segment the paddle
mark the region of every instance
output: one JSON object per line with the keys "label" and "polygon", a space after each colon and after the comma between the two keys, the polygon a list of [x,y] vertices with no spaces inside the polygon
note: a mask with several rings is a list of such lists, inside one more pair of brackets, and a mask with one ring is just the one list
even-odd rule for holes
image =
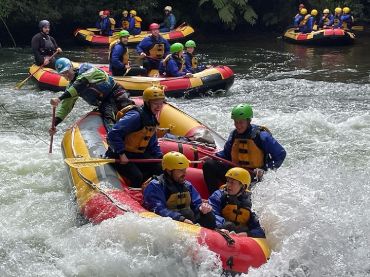
{"label": "paddle", "polygon": [[[55,128],[55,119],[56,107],[53,106],[52,111],[52,123],[51,127],[53,131]],[[49,153],[52,153],[53,139],[54,134],[51,134],[50,141],[49,149]]]}
{"label": "paddle", "polygon": [[[38,68],[38,69],[24,80],[16,84],[16,89],[19,89],[32,77],[41,69],[46,65],[45,62]],[[57,53],[60,53],[57,51],[55,52],[54,52],[52,56],[50,56],[49,60],[53,58]]]}
{"label": "paddle", "polygon": [[364,26],[352,26],[351,30],[358,31],[364,31]]}
{"label": "paddle", "polygon": [[[96,167],[111,163],[120,163],[120,159],[114,159],[94,158],[67,158],[64,160],[70,167],[75,168]],[[138,163],[158,163],[162,162],[162,159],[129,159],[129,162]],[[202,163],[202,161],[191,161],[191,163]]]}

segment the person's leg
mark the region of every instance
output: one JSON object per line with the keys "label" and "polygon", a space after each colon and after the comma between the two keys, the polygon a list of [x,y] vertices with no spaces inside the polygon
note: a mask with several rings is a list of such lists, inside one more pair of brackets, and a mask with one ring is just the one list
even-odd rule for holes
{"label": "person's leg", "polygon": [[116,113],[118,112],[117,107],[117,106],[113,97],[110,97],[103,102],[102,102],[100,106],[99,105],[99,110],[102,115],[104,125],[108,132],[111,130],[116,121]]}
{"label": "person's leg", "polygon": [[147,74],[147,70],[145,68],[137,67],[131,67],[128,72],[126,70],[125,76],[146,76]]}
{"label": "person's leg", "polygon": [[212,159],[208,159],[203,165],[203,176],[208,188],[209,194],[210,195],[215,191],[222,185],[226,183],[226,179],[225,175],[227,171],[232,167],[219,161]]}
{"label": "person's leg", "polygon": [[128,186],[136,188],[140,188],[142,184],[143,180],[143,175],[141,171],[137,166],[137,164],[133,163],[129,163],[127,164],[115,164],[115,167],[118,173],[128,181]]}

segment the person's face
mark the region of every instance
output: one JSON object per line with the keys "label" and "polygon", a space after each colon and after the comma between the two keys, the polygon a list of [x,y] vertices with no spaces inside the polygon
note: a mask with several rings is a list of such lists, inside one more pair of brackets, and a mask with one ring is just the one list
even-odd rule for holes
{"label": "person's face", "polygon": [[168,15],[169,13],[169,11],[168,10],[164,10],[165,15]]}
{"label": "person's face", "polygon": [[46,34],[49,34],[50,30],[50,26],[46,25],[47,26],[42,27],[42,32]]}
{"label": "person's face", "polygon": [[238,120],[234,120],[234,125],[236,129],[238,134],[240,134],[244,133],[247,129],[249,125],[249,120],[245,119],[240,119]]}
{"label": "person's face", "polygon": [[195,48],[191,47],[187,47],[189,48],[186,48],[186,51],[191,54],[194,52]]}
{"label": "person's face", "polygon": [[170,175],[173,180],[174,181],[181,184],[182,183],[184,183],[186,175],[186,170],[188,169],[175,169],[171,171]]}
{"label": "person's face", "polygon": [[71,67],[70,69],[62,73],[60,73],[60,75],[69,81],[71,81],[73,79],[74,75],[74,71]]}
{"label": "person's face", "polygon": [[178,54],[179,57],[183,57],[183,51],[179,51]]}
{"label": "person's face", "polygon": [[128,36],[123,36],[125,37],[121,37],[120,39],[122,43],[126,45],[128,42]]}
{"label": "person's face", "polygon": [[126,12],[122,14],[124,15],[122,16],[127,17],[128,15],[128,13]]}
{"label": "person's face", "polygon": [[158,114],[161,110],[163,108],[164,100],[162,99],[158,99],[156,100],[151,100],[149,101],[149,105],[150,109],[153,114]]}
{"label": "person's face", "polygon": [[154,29],[152,30],[151,31],[152,35],[156,37],[160,36],[159,35],[159,29]]}
{"label": "person's face", "polygon": [[227,193],[230,195],[234,195],[238,194],[242,186],[242,184],[237,180],[227,177],[226,185],[227,189]]}

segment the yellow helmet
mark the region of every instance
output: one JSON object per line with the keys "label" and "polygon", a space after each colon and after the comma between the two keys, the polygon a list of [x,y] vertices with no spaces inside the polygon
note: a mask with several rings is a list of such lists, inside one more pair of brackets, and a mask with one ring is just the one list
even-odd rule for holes
{"label": "yellow helmet", "polygon": [[330,12],[330,10],[326,8],[326,9],[323,10],[323,14],[329,14]]}
{"label": "yellow helmet", "polygon": [[344,7],[343,9],[343,13],[346,14],[350,13],[350,11],[351,11],[349,7]]}
{"label": "yellow helmet", "polygon": [[342,9],[340,7],[336,7],[338,8],[335,8],[335,13],[339,14],[342,13]]}
{"label": "yellow helmet", "polygon": [[313,16],[316,16],[318,13],[319,12],[315,9],[314,8],[311,12],[312,17]]}
{"label": "yellow helmet", "polygon": [[146,102],[152,100],[163,99],[164,101],[165,97],[164,90],[162,87],[153,85],[153,86],[146,88],[143,93],[143,101]]}
{"label": "yellow helmet", "polygon": [[251,178],[250,174],[246,169],[238,167],[234,167],[234,168],[229,169],[225,175],[225,177],[228,177],[234,179],[238,181],[242,184],[246,186],[249,186],[251,182]]}
{"label": "yellow helmet", "polygon": [[162,163],[162,169],[165,170],[185,169],[189,167],[190,162],[187,158],[186,156],[181,153],[174,151],[172,151],[167,153],[163,156]]}
{"label": "yellow helmet", "polygon": [[303,8],[300,10],[300,14],[305,15],[307,14],[307,9]]}
{"label": "yellow helmet", "polygon": [[130,13],[131,14],[135,16],[137,15],[137,12],[135,10],[131,10]]}

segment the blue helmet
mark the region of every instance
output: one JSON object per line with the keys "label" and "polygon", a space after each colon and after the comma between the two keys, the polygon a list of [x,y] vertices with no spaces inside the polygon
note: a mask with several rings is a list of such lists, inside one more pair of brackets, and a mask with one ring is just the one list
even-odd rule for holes
{"label": "blue helmet", "polygon": [[72,64],[70,60],[66,58],[58,58],[60,59],[56,60],[55,67],[58,73],[60,74],[72,68]]}

